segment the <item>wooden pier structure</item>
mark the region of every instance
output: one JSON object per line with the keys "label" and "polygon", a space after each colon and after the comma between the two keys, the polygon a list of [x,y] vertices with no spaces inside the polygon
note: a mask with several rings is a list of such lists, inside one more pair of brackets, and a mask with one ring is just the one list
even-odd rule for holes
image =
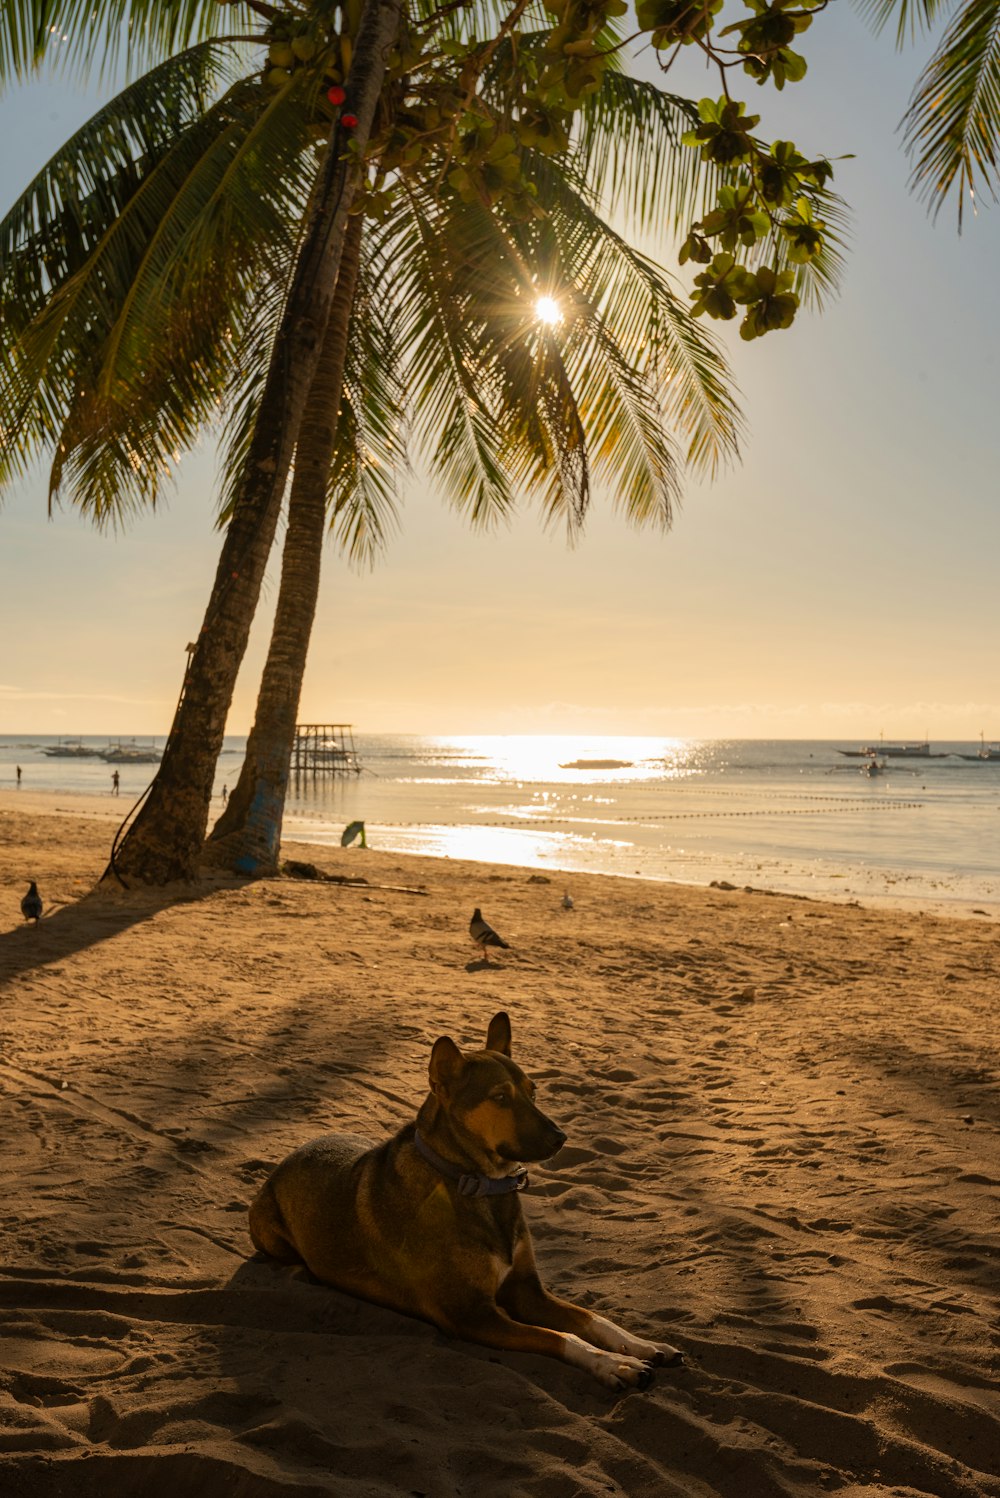
{"label": "wooden pier structure", "polygon": [[353,740],[352,724],[298,724],[296,728],[291,767],[294,774],[360,774],[362,769]]}

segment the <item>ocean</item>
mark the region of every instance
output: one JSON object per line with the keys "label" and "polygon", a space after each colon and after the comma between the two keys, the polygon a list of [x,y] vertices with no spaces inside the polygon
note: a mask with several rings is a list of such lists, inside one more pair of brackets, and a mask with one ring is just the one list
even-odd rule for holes
{"label": "ocean", "polygon": [[[842,741],[684,740],[620,737],[358,735],[356,741],[361,773],[294,778],[286,813],[286,837],[336,845],[346,824],[363,819],[370,847],[534,867],[572,888],[572,873],[582,871],[702,884],[714,880],[823,898],[1000,912],[1000,762],[962,759],[980,748],[976,743],[937,743],[930,759],[887,759],[884,773],[868,779],[857,760],[838,751],[858,747]],[[49,758],[42,751],[57,740],[20,734],[0,739],[0,785],[13,785],[17,763],[31,789],[109,795],[112,766],[99,759]],[[155,772],[155,766],[120,764],[122,814]],[[216,782],[217,796],[238,777],[245,739],[227,738]],[[91,736],[83,745],[104,749],[107,737]],[[601,769],[585,761],[618,762]]]}

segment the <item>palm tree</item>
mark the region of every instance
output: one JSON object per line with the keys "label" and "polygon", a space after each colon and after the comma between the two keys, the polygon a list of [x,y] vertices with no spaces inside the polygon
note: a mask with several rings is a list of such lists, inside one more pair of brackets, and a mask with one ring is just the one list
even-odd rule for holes
{"label": "palm tree", "polygon": [[[365,0],[346,85],[355,119],[350,132],[329,151],[289,284],[247,455],[203,625],[191,654],[177,711],[151,793],[126,836],[117,857],[123,873],[156,885],[193,876],[204,838],[214,777],[239,664],[244,654],[312,381],[318,368],[344,250],[350,208],[364,173],[362,153],[370,132],[399,23],[401,0]],[[348,141],[358,148],[359,155],[339,154]]]}
{"label": "palm tree", "polygon": [[[310,176],[302,170],[305,70],[268,101],[257,80],[239,79],[200,115],[218,42],[203,39],[121,97],[89,130],[88,147],[112,135],[111,169],[83,202],[63,190],[71,173],[66,157],[29,192],[5,226],[15,247],[43,252],[44,273],[27,287],[11,282],[22,307],[12,409],[36,446],[54,445],[53,490],[69,481],[99,518],[119,515],[122,495],[154,499],[161,470],[244,372],[243,347],[265,356],[270,379],[257,378],[237,426],[244,440],[230,524],[206,621],[195,647],[173,733],[150,803],[123,850],[131,872],[157,880],[192,873],[205,824],[215,758],[274,528],[299,410],[315,402],[318,415],[297,458],[304,484],[294,485],[288,539],[297,562],[282,593],[302,617],[289,621],[280,609],[276,667],[264,681],[285,681],[281,732],[287,739],[304,663],[316,579],[305,586],[300,566],[318,567],[319,473],[330,467],[328,436],[338,404],[335,373],[346,331],[332,332],[326,370],[313,386],[303,357],[291,389],[280,359],[299,335],[306,354],[320,360],[322,311],[309,319],[319,281],[288,251],[295,238],[283,193],[302,212]],[[411,350],[424,374],[420,408],[442,424],[437,452],[457,494],[481,517],[510,503],[512,479],[540,485],[552,510],[569,497],[569,515],[584,513],[588,490],[586,443],[570,373],[553,338],[540,344],[532,367],[525,368],[523,343],[493,315],[500,336],[464,350],[443,321],[418,317],[410,329]],[[673,412],[702,408],[694,458],[731,443],[732,425],[716,357],[660,287],[649,304],[670,309],[690,387]],[[633,507],[667,520],[675,469],[640,380],[627,415],[633,441],[620,449],[633,469]],[[691,108],[657,93],[635,94],[624,130],[620,79],[609,128],[597,110],[582,131],[577,168],[632,152],[635,166],[644,164],[636,143],[651,118]],[[613,448],[612,404],[577,359],[574,376],[584,389],[605,459]],[[498,235],[487,215],[486,253],[520,264],[522,300],[537,245]],[[353,486],[338,489],[341,518],[370,514],[371,475],[355,463]],[[324,179],[312,193],[313,245],[322,235],[319,204],[330,208],[330,174],[350,175],[330,152]],[[611,386],[628,387],[628,361],[606,336],[591,347],[617,368]],[[479,347],[493,351],[478,373],[503,399],[476,405],[471,377]],[[454,311],[468,292],[436,275],[422,288]],[[297,542],[306,474],[314,475],[308,543]],[[433,385],[450,374],[460,416],[448,418]],[[441,228],[431,201],[423,209],[424,250]],[[165,355],[151,335],[157,319],[168,319],[170,353]],[[152,103],[162,116],[159,134],[133,118]],[[572,208],[593,237],[595,221],[577,192]],[[342,404],[341,429],[364,409],[364,397]],[[309,445],[326,426],[327,456],[309,460]],[[353,295],[345,281],[338,317],[349,321]],[[280,630],[296,640],[299,659],[292,670]],[[275,849],[275,814],[274,799],[265,845]],[[258,197],[264,216],[259,240],[253,231]],[[206,6],[183,7],[190,26]],[[285,759],[271,746],[269,774]],[[490,326],[482,308],[468,326]],[[438,358],[428,326],[442,336]],[[193,246],[200,274],[189,276]],[[284,321],[272,332],[284,298]],[[254,296],[259,278],[270,292]],[[509,474],[504,462],[521,452]]]}
{"label": "palm tree", "polygon": [[[587,103],[569,164],[535,156],[531,177],[546,212],[542,228],[437,192],[435,178],[412,180],[376,240],[380,308],[395,307],[402,324],[362,383],[372,384],[394,358],[401,368],[380,411],[405,403],[431,470],[475,523],[487,525],[511,509],[517,488],[540,496],[546,513],[578,526],[586,513],[594,457],[630,521],[668,526],[682,466],[711,470],[736,448],[738,415],[725,389],[725,367],[659,272],[609,229],[593,205],[602,194],[641,229],[668,220],[676,232],[716,193],[717,180],[680,148],[681,136],[697,116],[692,104],[615,70]],[[345,484],[335,458],[355,450],[349,434],[328,424],[300,479],[301,438],[290,504],[274,630],[239,781],[205,846],[211,861],[239,872],[270,872],[276,868],[296,718],[318,588],[323,535],[322,476],[325,471],[334,525],[363,516],[362,547],[351,534],[352,549],[369,561],[382,531],[356,489],[357,464]],[[816,302],[835,285],[841,262],[834,229],[826,253],[799,270],[798,290]],[[533,309],[539,288],[561,298],[561,325],[541,338]],[[833,195],[822,193],[827,217],[839,217]],[[349,426],[360,402],[355,398],[342,411]],[[665,435],[669,427],[685,444],[677,453]]]}
{"label": "palm tree", "polygon": [[[147,800],[118,854],[123,869],[146,882],[161,883],[193,875],[205,830],[211,787],[237,670],[243,655],[276,525],[308,390],[318,363],[341,260],[349,211],[364,173],[363,156],[399,23],[401,0],[365,0],[344,87],[350,102],[349,125],[338,124],[312,199],[271,347],[267,373],[206,616],[190,654],[181,697],[159,771]],[[14,411],[38,442],[51,434],[50,413],[34,405],[33,392],[67,322],[83,301],[72,278],[48,300],[23,336],[13,383]],[[119,315],[108,340],[118,355],[127,321],[152,264],[158,272],[158,291],[183,271],[176,247],[155,223],[148,224],[139,262],[105,253],[111,275],[139,271],[117,308]],[[43,44],[38,6],[9,7],[0,39],[14,68],[37,56]],[[159,23],[167,41],[176,40],[179,10],[191,31],[207,7],[190,1],[179,7],[134,5],[128,24]],[[106,378],[95,390],[77,385],[72,394],[86,411],[96,407],[99,425],[111,396]],[[205,289],[219,282],[210,262],[197,261],[192,278],[205,304]],[[132,352],[136,380],[155,382],[142,349]],[[80,321],[82,352],[93,356],[93,313]],[[128,8],[123,0],[106,0],[105,21],[121,23]],[[204,237],[204,203],[184,240]],[[295,78],[278,80],[280,93],[295,97]],[[174,287],[173,306],[183,305],[189,319],[195,297],[178,298]],[[122,240],[120,219],[111,227],[110,240]],[[181,186],[181,196],[192,197],[190,178]],[[173,10],[172,24],[164,24],[163,10]],[[98,315],[97,325],[104,334],[107,323]],[[205,172],[195,182],[205,192]]]}
{"label": "palm tree", "polygon": [[[288,250],[289,232],[268,219],[259,244],[252,239],[254,168],[266,155],[268,185],[291,177],[293,206],[304,200],[303,174],[295,156],[303,137],[289,126],[295,80],[278,100],[262,101],[260,87],[238,78],[199,119],[198,109],[219,71],[211,42],[204,41],[135,85],[89,126],[16,207],[5,227],[19,266],[45,264],[45,275],[6,287],[8,304],[19,309],[16,371],[11,390],[12,428],[56,449],[50,489],[70,482],[98,518],[119,517],[124,497],[153,498],[174,447],[185,445],[228,380],[227,344],[242,342],[253,325],[242,309],[262,274],[283,289],[273,267]],[[249,478],[236,498],[206,620],[192,653],[177,718],[152,795],[121,855],[121,865],[142,877],[162,879],[191,873],[204,828],[212,777],[231,690],[275,526],[281,473],[287,470],[291,419],[264,420],[258,404],[240,474]],[[113,137],[111,182],[96,180],[82,203],[78,185],[64,191],[81,147],[107,146]],[[275,370],[283,344],[310,327],[289,291],[280,336],[250,339]],[[160,360],[138,312],[168,313],[172,358]],[[261,197],[272,218],[280,220],[281,191]],[[143,178],[128,150],[130,131],[142,147]],[[320,381],[316,399],[330,411],[339,404]],[[179,389],[171,379],[173,358],[190,373]],[[202,251],[200,276],[188,274],[195,240]],[[144,122],[149,105],[162,126],[155,140]],[[25,458],[26,443],[7,450],[8,467]],[[141,416],[130,396],[137,381],[142,387]],[[231,236],[235,223],[241,234],[222,251],[222,229]],[[291,595],[301,603],[306,596],[300,576]],[[286,439],[283,453],[270,446],[276,433]],[[78,220],[87,220],[89,237],[76,234]],[[346,291],[340,304],[345,316],[352,302]],[[307,639],[300,618],[292,632]],[[298,485],[296,517],[304,502]]]}
{"label": "palm tree", "polygon": [[[374,311],[383,322],[388,308],[395,316],[394,338],[383,343],[381,376],[392,373],[392,400],[405,408],[432,472],[478,524],[487,524],[511,508],[518,491],[538,494],[547,515],[577,527],[586,513],[593,463],[607,474],[629,519],[667,524],[685,458],[706,467],[735,451],[738,419],[725,387],[724,362],[653,265],[619,239],[560,174],[539,164],[540,198],[549,210],[545,221],[522,224],[413,183],[371,248],[380,307],[354,311],[355,335]],[[212,859],[244,873],[275,869],[297,710],[318,586],[329,487],[334,524],[346,519],[355,551],[367,552],[379,530],[368,505],[359,508],[357,491],[339,488],[338,456],[352,451],[349,435],[332,420],[299,437],[274,630],[241,777],[207,845]],[[542,328],[535,307],[541,288],[559,294],[564,315],[559,330]],[[356,400],[345,408],[349,421],[359,406]]]}

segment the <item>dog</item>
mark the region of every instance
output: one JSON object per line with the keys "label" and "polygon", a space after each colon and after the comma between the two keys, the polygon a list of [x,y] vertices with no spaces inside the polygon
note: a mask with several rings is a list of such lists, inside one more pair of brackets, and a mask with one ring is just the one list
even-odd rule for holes
{"label": "dog", "polygon": [[512,1059],[509,1015],[501,1011],[490,1021],[484,1049],[463,1053],[449,1036],[435,1041],[429,1061],[430,1091],[413,1121],[381,1145],[353,1135],[328,1135],[305,1144],[277,1166],[250,1206],[249,1231],[255,1248],[281,1262],[303,1263],[318,1280],[367,1300],[427,1320],[447,1334],[494,1347],[557,1357],[588,1372],[610,1389],[645,1388],[655,1365],[676,1365],[684,1360],[678,1349],[634,1336],[601,1316],[551,1294],[541,1284],[519,1197],[528,1180],[525,1163],[545,1161],[559,1151],[567,1136],[535,1105],[535,1086]]}

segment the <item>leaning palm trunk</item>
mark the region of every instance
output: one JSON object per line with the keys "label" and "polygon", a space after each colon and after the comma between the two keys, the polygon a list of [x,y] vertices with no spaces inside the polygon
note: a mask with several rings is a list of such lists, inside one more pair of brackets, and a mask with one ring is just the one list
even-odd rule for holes
{"label": "leaning palm trunk", "polygon": [[[147,800],[119,850],[115,866],[120,873],[154,885],[194,877],[208,819],[214,775],[239,666],[243,658],[311,381],[317,368],[342,256],[349,211],[361,174],[361,154],[344,154],[345,135],[339,127],[334,135],[321,188],[304,237],[275,342],[248,457],[202,628],[191,652],[182,693],[160,767]],[[352,135],[361,148],[368,137],[385,74],[387,58],[397,35],[401,0],[366,0],[347,84],[350,106],[357,119]]]}
{"label": "leaning palm trunk", "polygon": [[319,364],[310,389],[297,445],[282,558],[281,580],[268,656],[264,667],[255,716],[239,780],[204,849],[209,860],[241,874],[267,874],[277,868],[281,829],[299,701],[319,587],[327,508],[327,481],[335,449],[338,413],[361,251],[363,217],[358,214],[349,221],[336,291]]}

